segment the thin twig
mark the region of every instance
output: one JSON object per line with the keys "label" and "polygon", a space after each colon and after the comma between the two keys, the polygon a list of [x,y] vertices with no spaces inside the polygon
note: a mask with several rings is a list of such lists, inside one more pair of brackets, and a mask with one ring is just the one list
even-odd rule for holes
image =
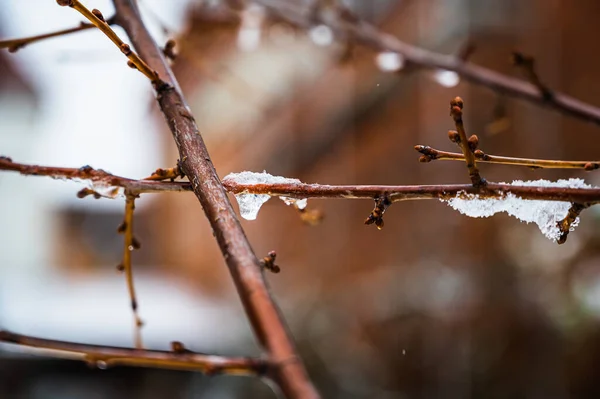
{"label": "thin twig", "polygon": [[471,144],[471,142],[477,143],[476,135],[468,139],[467,139],[466,133],[462,117],[463,101],[460,97],[457,97],[450,102],[450,113],[455,123],[458,135],[451,139],[457,143],[463,152],[464,157],[471,181],[474,186],[480,186],[485,184],[485,180],[481,178],[476,163]]}
{"label": "thin twig", "polygon": [[136,348],[143,349],[141,330],[143,326],[143,322],[139,315],[137,298],[133,278],[133,273],[131,256],[133,250],[139,249],[140,245],[138,240],[133,236],[133,215],[135,207],[135,201],[136,195],[126,191],[125,211],[123,223],[118,227],[118,232],[124,234],[124,245],[122,263],[118,266],[118,270],[125,272],[128,291],[130,298],[130,304],[134,320],[134,340]]}
{"label": "thin twig", "polygon": [[[525,158],[521,158],[490,155],[479,149],[473,153],[478,162],[500,164],[524,166],[537,169],[582,169],[588,171],[597,170],[600,166],[600,161],[575,161],[549,160]],[[420,158],[420,162],[429,162],[433,160],[443,160],[464,161],[464,155],[459,153],[449,152],[435,149],[431,147],[422,145],[418,145],[413,148],[425,156]]]}
{"label": "thin twig", "polygon": [[[0,48],[7,48],[10,53],[15,52],[23,48],[27,45],[50,38],[59,37],[96,27],[94,24],[81,22],[79,26],[47,33],[22,38],[2,40],[0,42]],[[106,19],[106,23],[110,25],[114,23],[114,17]]]}
{"label": "thin twig", "polygon": [[[447,55],[430,51],[404,42],[389,34],[382,32],[376,27],[362,20],[354,21],[343,18],[325,20],[322,17],[320,22],[328,26],[336,35],[344,40],[351,39],[377,51],[389,51],[401,54],[408,65],[429,69],[451,70],[470,82],[487,87],[492,90],[509,96],[521,98],[541,106],[547,107],[568,115],[575,117],[600,125],[600,108],[586,103],[561,93],[554,91],[551,100],[547,99],[537,86],[529,82],[511,77],[483,67],[464,61],[455,55]],[[306,29],[311,27],[314,23],[309,12],[300,3],[278,0],[251,0],[265,7],[274,15],[295,25]]]}
{"label": "thin twig", "polygon": [[95,9],[91,11],[77,0],[57,0],[57,3],[62,6],[68,6],[76,10],[80,13],[107,36],[121,51],[130,61],[129,66],[138,70],[142,73],[155,85],[161,85],[162,83],[157,72],[153,70],[133,51],[131,49],[129,45],[123,42],[110,26],[99,11]]}
{"label": "thin twig", "polygon": [[[95,169],[87,165],[80,168],[69,168],[48,166],[32,165],[13,162],[9,157],[0,156],[0,170],[18,172],[24,175],[37,176],[46,176],[58,179],[62,179],[80,181],[88,181],[92,182],[94,186],[105,187],[121,187],[133,194],[164,192],[174,192],[191,191],[191,184],[188,182],[168,182],[130,179],[111,174],[101,169]],[[93,195],[94,190],[86,190],[85,194],[89,194]]]}
{"label": "thin twig", "polygon": [[567,241],[568,235],[571,230],[573,224],[580,215],[583,210],[589,207],[589,204],[573,203],[568,212],[567,216],[562,220],[557,223],[557,227],[558,227],[561,234],[557,241],[558,244],[563,244]]}
{"label": "thin twig", "polygon": [[138,52],[152,67],[165,82],[165,85],[155,86],[158,104],[168,124],[178,148],[181,168],[191,183],[193,189],[215,234],[216,239],[228,266],[240,298],[250,321],[256,337],[269,356],[278,366],[273,372],[272,377],[286,397],[307,399],[320,397],[312,383],[298,354],[291,335],[279,310],[269,292],[259,260],[253,251],[234,211],[224,188],[216,172],[207,149],[194,118],[174,76],[160,49],[156,44],[141,19],[135,0],[113,0],[116,10],[117,21],[124,29]]}
{"label": "thin twig", "polygon": [[224,374],[258,376],[265,375],[269,369],[269,364],[266,360],[242,357],[225,357],[213,355],[200,354],[186,350],[180,350],[182,344],[173,342],[173,352],[163,351],[134,349],[93,345],[45,339],[12,333],[4,330],[0,330],[0,342],[14,344],[38,349],[44,352],[52,353],[58,356],[83,360],[92,366],[102,369],[119,366],[143,367],[194,371],[211,375]]}

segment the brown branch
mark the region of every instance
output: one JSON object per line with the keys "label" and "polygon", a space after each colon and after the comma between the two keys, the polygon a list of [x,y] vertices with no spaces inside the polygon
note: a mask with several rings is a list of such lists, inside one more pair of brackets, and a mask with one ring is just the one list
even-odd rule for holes
{"label": "brown branch", "polygon": [[[69,168],[45,166],[16,163],[7,157],[0,156],[0,170],[18,172],[24,175],[37,176],[46,176],[58,179],[62,179],[80,181],[91,181],[95,186],[104,187],[121,187],[132,194],[136,195],[142,193],[191,191],[191,184],[188,182],[178,182],[170,183],[158,181],[136,180],[118,176],[109,173],[101,169],[95,169],[87,165],[80,168]],[[93,189],[85,189],[80,192],[80,196],[93,195],[96,193]]]}
{"label": "brown branch", "polygon": [[600,188],[573,188],[526,186],[514,186],[509,184],[488,182],[485,186],[476,187],[469,184],[421,185],[404,185],[400,186],[378,185],[330,185],[299,183],[271,184],[241,184],[231,180],[226,180],[222,183],[228,191],[235,194],[245,193],[260,194],[266,194],[274,196],[284,196],[293,198],[352,199],[372,199],[387,195],[392,203],[406,200],[449,199],[458,196],[463,196],[477,195],[481,198],[503,198],[509,193],[526,200],[537,200],[591,203],[595,204],[600,202]]}
{"label": "brown branch", "polygon": [[557,227],[560,229],[561,234],[557,241],[558,244],[563,244],[567,241],[568,235],[571,229],[572,225],[579,216],[583,210],[589,207],[589,204],[573,203],[569,210],[567,215],[564,219],[557,223]]}
{"label": "brown branch", "polygon": [[[600,166],[600,161],[574,161],[550,160],[509,157],[493,155],[488,154],[479,149],[474,151],[474,155],[478,162],[499,164],[523,166],[536,169],[582,169],[588,171],[597,170]],[[413,148],[424,155],[418,159],[422,162],[429,162],[433,160],[443,160],[464,161],[464,155],[459,153],[449,152],[435,149],[431,147],[422,145],[418,145]]]}
{"label": "brown branch", "polygon": [[[600,125],[600,108],[555,91],[549,101],[536,85],[526,81],[501,74],[497,72],[462,60],[458,56],[441,54],[408,44],[389,34],[381,32],[377,27],[363,21],[354,21],[343,18],[324,20],[319,21],[330,27],[338,37],[351,39],[377,51],[390,51],[402,54],[407,64],[427,69],[440,69],[454,71],[463,78],[473,83],[487,87],[494,91],[510,96],[524,99],[535,104],[553,109],[562,113]],[[297,26],[304,28],[310,28],[314,23],[305,7],[295,2],[288,2],[280,0],[252,0],[253,2],[264,6],[275,15]]]}
{"label": "brown branch", "polygon": [[136,195],[126,191],[126,196],[124,220],[118,229],[118,232],[124,235],[124,245],[122,263],[117,266],[117,270],[125,272],[128,291],[130,298],[130,304],[134,320],[134,340],[136,348],[141,349],[143,348],[141,329],[143,326],[143,322],[140,317],[138,311],[138,303],[133,278],[132,261],[131,259],[132,251],[140,248],[140,244],[133,234],[133,214],[135,207],[135,201]]}
{"label": "brown branch", "polygon": [[295,348],[292,337],[279,310],[271,297],[265,281],[261,266],[234,212],[225,190],[213,166],[207,149],[194,119],[166,60],[144,25],[134,0],[113,0],[116,10],[117,23],[124,28],[133,44],[143,59],[147,61],[164,81],[164,85],[154,85],[157,90],[157,101],[177,144],[182,169],[188,178],[197,197],[214,232],[256,336],[268,355],[278,366],[273,372],[273,378],[287,398],[318,398],[319,395],[311,383],[303,364]]}
{"label": "brown branch", "polygon": [[482,179],[477,168],[475,158],[472,147],[476,147],[477,143],[477,136],[473,135],[468,140],[466,134],[462,117],[463,101],[460,97],[457,97],[450,102],[450,113],[455,123],[458,135],[457,136],[451,135],[451,140],[457,143],[460,147],[463,153],[469,173],[470,178],[474,186],[480,186],[485,184],[485,179]]}
{"label": "brown branch", "polygon": [[[272,184],[241,184],[232,179],[225,179],[222,183],[225,190],[233,194],[251,193],[294,198],[349,199],[372,199],[387,195],[394,202],[409,200],[446,199],[463,194],[476,194],[484,198],[501,198],[511,193],[523,199],[536,200],[548,200],[594,204],[600,202],[600,188],[574,188],[518,186],[488,182],[486,187],[474,187],[468,184],[424,185],[333,185],[298,183]],[[9,158],[0,157],[0,170],[19,172],[24,175],[47,176],[60,179],[87,180],[106,186],[122,187],[130,193],[186,192],[193,190],[190,182],[169,182],[128,179],[110,174],[100,169],[94,169],[88,166],[80,168],[64,168],[21,164],[12,162]]]}
{"label": "brown branch", "polygon": [[129,60],[128,65],[133,68],[138,70],[142,73],[155,85],[159,86],[163,83],[160,79],[156,71],[152,70],[134,51],[132,51],[129,45],[123,42],[106,21],[99,10],[95,9],[91,11],[77,0],[57,0],[57,3],[62,6],[68,6],[76,10],[80,13],[107,36],[121,51]]}
{"label": "brown branch", "polygon": [[173,342],[173,352],[163,351],[134,349],[93,345],[52,340],[39,338],[17,334],[0,329],[0,342],[34,348],[47,352],[52,352],[59,356],[78,359],[86,362],[91,366],[103,369],[120,366],[144,367],[153,368],[183,370],[199,372],[209,375],[225,374],[259,376],[265,375],[269,369],[269,363],[262,359],[239,357],[225,357],[213,355],[200,354],[183,349],[181,343]]}
{"label": "brown branch", "polygon": [[[50,38],[58,37],[85,30],[96,27],[94,24],[81,22],[79,26],[38,35],[15,39],[1,40],[0,43],[0,48],[7,48],[9,52],[13,53],[23,48],[27,45]],[[110,25],[114,23],[114,18],[106,19],[106,23]]]}

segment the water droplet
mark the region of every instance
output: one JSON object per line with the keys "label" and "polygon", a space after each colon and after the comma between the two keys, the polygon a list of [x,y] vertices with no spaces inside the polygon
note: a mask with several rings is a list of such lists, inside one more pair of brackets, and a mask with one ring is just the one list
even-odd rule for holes
{"label": "water droplet", "polygon": [[376,65],[383,71],[388,72],[392,72],[397,71],[403,68],[405,62],[403,57],[399,53],[387,51],[378,54],[375,59]]}
{"label": "water droplet", "polygon": [[319,25],[310,29],[309,36],[313,42],[317,45],[322,46],[327,46],[333,43],[334,36],[332,30],[328,26],[324,25]]}
{"label": "water droplet", "polygon": [[96,367],[99,369],[100,369],[104,370],[108,368],[107,362],[102,360],[98,360],[96,363]]}
{"label": "water droplet", "polygon": [[435,72],[434,79],[441,85],[448,88],[454,87],[459,84],[460,80],[459,76],[456,72],[447,70],[439,70]]}

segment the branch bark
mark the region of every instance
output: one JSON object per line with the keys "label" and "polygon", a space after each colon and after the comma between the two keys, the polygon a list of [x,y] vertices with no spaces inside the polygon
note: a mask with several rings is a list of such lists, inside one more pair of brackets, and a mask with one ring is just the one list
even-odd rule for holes
{"label": "branch bark", "polygon": [[232,358],[212,355],[201,354],[186,350],[180,342],[172,342],[173,352],[110,347],[52,340],[17,334],[0,329],[0,342],[35,348],[44,351],[59,352],[65,357],[80,359],[85,361],[91,366],[103,369],[118,366],[127,366],[196,371],[211,375],[220,374],[249,375],[264,375],[268,370],[270,366],[267,361],[260,359],[241,357]]}
{"label": "branch bark", "polygon": [[[506,184],[488,182],[485,187],[474,187],[468,184],[410,185],[332,185],[301,183],[271,184],[241,184],[232,179],[225,179],[222,183],[224,189],[233,194],[251,193],[295,198],[346,199],[375,199],[387,195],[392,203],[407,200],[446,199],[462,194],[476,194],[483,198],[499,198],[511,193],[523,199],[534,200],[546,200],[593,204],[600,203],[600,188],[573,188],[517,186]],[[136,180],[113,175],[100,169],[94,169],[88,166],[77,169],[21,164],[12,162],[7,157],[0,157],[0,170],[17,171],[25,175],[42,176],[78,180],[89,180],[105,186],[123,187],[127,191],[134,194],[168,192],[188,192],[193,190],[190,182],[172,182]],[[85,194],[91,195],[95,191],[86,189]]]}
{"label": "branch bark", "polygon": [[131,0],[113,0],[116,10],[116,22],[123,27],[140,56],[161,78],[166,84],[156,87],[158,103],[172,133],[180,154],[181,168],[190,181],[194,192],[199,200],[212,227],[256,336],[268,354],[271,361],[277,365],[272,372],[272,377],[277,383],[287,398],[315,398],[319,397],[309,378],[302,362],[295,349],[292,337],[286,326],[283,318],[269,293],[260,264],[234,212],[225,190],[218,177],[194,118],[191,114],[177,82],[163,56],[161,51],[152,38],[143,23],[135,2]]}

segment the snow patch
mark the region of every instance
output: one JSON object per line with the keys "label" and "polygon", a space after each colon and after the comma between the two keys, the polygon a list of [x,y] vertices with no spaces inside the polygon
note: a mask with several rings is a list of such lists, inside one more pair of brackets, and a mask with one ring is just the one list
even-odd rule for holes
{"label": "snow patch", "polygon": [[[442,201],[461,213],[474,218],[483,217],[489,217],[500,212],[504,212],[526,223],[536,223],[543,234],[552,241],[557,241],[561,234],[556,224],[566,217],[571,206],[570,202],[552,201],[524,200],[511,193],[507,194],[504,198],[481,198],[477,195],[471,195],[459,192],[456,197]],[[517,186],[580,188],[592,188],[581,179],[572,179],[566,180],[559,180],[555,182],[546,180],[526,181],[516,180],[510,185]],[[578,217],[571,226],[571,232],[579,223]]]}

